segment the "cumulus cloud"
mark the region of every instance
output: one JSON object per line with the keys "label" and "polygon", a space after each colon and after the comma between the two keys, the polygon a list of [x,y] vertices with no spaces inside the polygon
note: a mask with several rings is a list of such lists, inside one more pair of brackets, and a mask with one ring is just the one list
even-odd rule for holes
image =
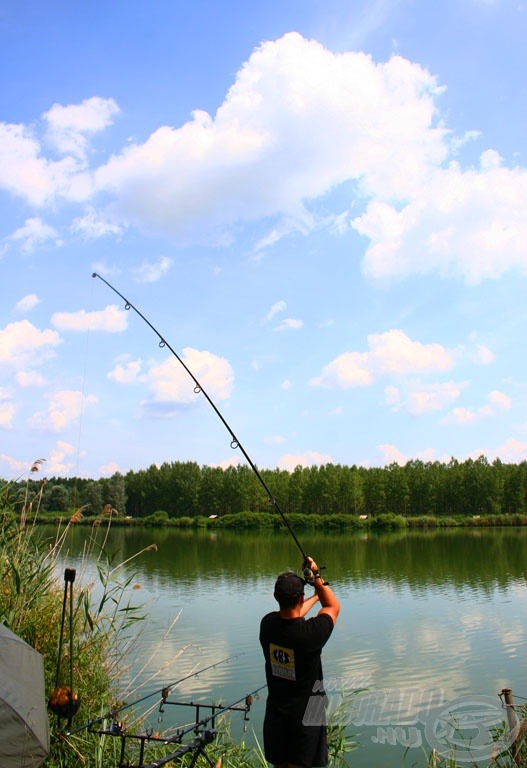
{"label": "cumulus cloud", "polygon": [[121,234],[122,227],[108,220],[105,216],[100,214],[92,207],[88,207],[86,213],[82,216],[75,218],[71,225],[71,231],[79,235],[86,240],[97,239],[106,236],[112,235],[116,236]]}
{"label": "cumulus cloud", "polygon": [[53,326],[61,330],[70,331],[101,331],[111,333],[123,332],[127,327],[127,314],[126,310],[121,309],[114,305],[109,305],[103,310],[88,312],[81,310],[72,313],[64,312],[57,312],[52,315],[51,322]]}
{"label": "cumulus cloud", "polygon": [[527,194],[527,171],[523,168],[505,168],[496,152],[488,150],[481,154],[480,167],[463,171],[457,162],[453,162],[446,168],[429,168],[420,188],[416,190],[403,206],[378,195],[368,204],[364,213],[353,220],[353,227],[370,241],[364,260],[365,273],[374,278],[389,278],[439,271],[442,275],[461,277],[469,283],[478,283],[482,278],[493,279],[516,267],[524,274],[527,268],[524,245],[527,234],[523,202]]}
{"label": "cumulus cloud", "polygon": [[120,384],[128,384],[138,382],[142,367],[142,360],[124,360],[117,363],[113,369],[108,374],[108,378]]}
{"label": "cumulus cloud", "polygon": [[381,465],[386,466],[395,463],[404,466],[409,460],[419,460],[425,462],[440,461],[444,462],[449,460],[449,458],[438,459],[435,450],[430,448],[419,451],[412,455],[408,455],[403,452],[393,444],[381,444],[376,447],[382,457]]}
{"label": "cumulus cloud", "polygon": [[147,227],[195,237],[204,224],[210,232],[239,220],[252,220],[278,214],[292,226],[310,229],[315,221],[304,204],[350,178],[364,179],[365,192],[385,188],[388,180],[392,191],[408,195],[429,163],[438,163],[445,157],[444,130],[433,125],[436,111],[433,98],[440,90],[434,77],[423,68],[397,56],[380,65],[364,54],[356,52],[335,54],[295,33],[289,33],[277,41],[263,42],[244,65],[214,117],[202,111],[194,111],[191,120],[178,129],[162,125],[144,143],[129,146],[96,171],[97,187],[115,194],[121,216]]}
{"label": "cumulus cloud", "polygon": [[425,344],[412,340],[401,330],[394,329],[381,334],[373,334],[368,336],[369,352],[348,352],[340,355],[324,367],[321,375],[310,380],[310,385],[319,387],[343,389],[371,385],[378,377],[388,375],[405,375],[419,373],[427,373],[450,370],[455,365],[455,354],[439,344]]}
{"label": "cumulus cloud", "polygon": [[26,220],[24,224],[4,240],[3,253],[13,247],[18,247],[21,253],[27,255],[32,253],[40,246],[50,242],[57,246],[62,245],[62,241],[58,232],[55,228],[47,224],[40,217],[34,217]]}
{"label": "cumulus cloud", "polygon": [[54,353],[54,349],[62,342],[58,333],[52,329],[40,330],[27,320],[21,320],[7,325],[4,329],[0,329],[0,364],[5,364],[17,368],[23,368],[29,364],[33,366],[50,358]]}
{"label": "cumulus cloud", "polygon": [[510,410],[512,406],[512,400],[504,393],[494,389],[488,396],[486,404],[477,408],[472,408],[464,407],[454,408],[444,421],[447,423],[470,424],[490,418],[504,411]]}
{"label": "cumulus cloud", "polygon": [[467,382],[444,382],[418,385],[406,391],[394,386],[388,386],[385,390],[385,402],[395,411],[403,411],[415,415],[420,415],[442,410],[450,406],[454,401],[458,399],[463,390],[468,386]]}
{"label": "cumulus cloud", "polygon": [[53,204],[60,199],[77,201],[87,199],[93,193],[93,189],[90,176],[76,158],[69,155],[57,161],[43,157],[41,143],[34,130],[18,124],[0,123],[0,188],[24,200],[31,205],[38,208]]}
{"label": "cumulus cloud", "polygon": [[485,455],[490,461],[498,458],[505,463],[518,463],[527,461],[527,443],[519,441],[515,438],[510,438],[496,448],[494,449],[481,450],[477,455]]}
{"label": "cumulus cloud", "polygon": [[114,100],[97,97],[91,97],[78,104],[64,106],[56,103],[42,116],[47,125],[46,140],[61,154],[72,155],[84,160],[88,147],[88,137],[101,131],[112,123],[114,118],[120,111],[118,106]]}
{"label": "cumulus cloud", "polygon": [[101,466],[100,469],[101,475],[106,476],[111,476],[116,473],[122,471],[119,464],[115,462],[111,462]]}
{"label": "cumulus cloud", "polygon": [[[177,360],[173,357],[168,357],[164,362],[153,366],[145,373],[144,378],[150,392],[151,398],[142,404],[147,408],[155,409],[155,405],[166,407],[172,413],[171,405],[194,403],[198,396],[194,390],[194,383],[188,374]],[[234,374],[228,361],[207,351],[201,351],[188,347],[183,350],[182,360],[213,400],[224,400],[230,396],[234,380]]]}
{"label": "cumulus cloud", "polygon": [[66,458],[74,456],[75,452],[75,448],[69,443],[65,441],[58,440],[55,447],[51,451],[49,456],[47,459],[45,469],[45,475],[54,476],[66,475],[70,472],[74,465],[73,461],[66,461]]}
{"label": "cumulus cloud", "polygon": [[[269,232],[255,244],[255,251],[270,247],[290,232],[308,233],[320,225],[342,233],[346,222],[369,241],[363,264],[365,274],[376,280],[435,272],[473,282],[496,278],[513,269],[525,274],[527,224],[523,211],[527,190],[527,170],[521,167],[508,168],[494,148],[483,149],[477,165],[465,169],[456,158],[460,145],[474,134],[459,138],[446,130],[438,110],[438,98],[443,89],[436,77],[423,67],[397,55],[382,63],[359,51],[334,53],[296,33],[288,33],[279,39],[262,43],[249,57],[214,115],[196,109],[182,126],[161,125],[142,143],[129,144],[97,167],[90,166],[90,140],[112,123],[120,109],[113,99],[95,96],[75,105],[54,105],[43,115],[44,135],[38,135],[39,127],[0,123],[0,187],[38,207],[65,201],[87,204],[100,195],[109,205],[103,215],[90,210],[72,223],[72,230],[88,238],[118,233],[126,226],[167,234],[181,241],[228,242],[242,222],[265,221]],[[318,201],[340,185],[353,180],[357,199],[364,208],[358,215],[316,210]],[[39,235],[21,239],[30,250],[45,239],[57,241],[57,234],[34,218]],[[145,279],[158,279],[159,270],[145,270]],[[59,160],[45,156],[48,148],[61,156]]]}
{"label": "cumulus cloud", "polygon": [[307,451],[300,454],[286,454],[279,459],[278,466],[280,468],[292,472],[298,466],[305,467],[317,465],[322,465],[332,463],[332,457],[328,454],[322,454],[315,451]]}
{"label": "cumulus cloud", "polygon": [[73,424],[77,422],[85,407],[96,404],[98,400],[96,396],[92,395],[85,396],[81,391],[71,390],[60,390],[48,396],[49,405],[46,410],[37,412],[28,420],[29,426],[36,429],[54,432],[62,432]]}

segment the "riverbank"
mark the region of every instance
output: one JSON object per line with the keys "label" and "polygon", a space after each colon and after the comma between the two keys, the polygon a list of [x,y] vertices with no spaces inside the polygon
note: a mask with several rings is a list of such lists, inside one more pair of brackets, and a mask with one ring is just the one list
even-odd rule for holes
{"label": "riverbank", "polygon": [[[326,515],[315,514],[303,515],[293,513],[287,516],[287,521],[294,530],[315,531],[350,531],[424,529],[437,528],[520,527],[527,526],[527,516],[522,514],[438,516],[427,515],[415,516],[406,516],[393,514],[367,515],[332,514]],[[115,526],[169,528],[180,529],[237,530],[286,530],[279,515],[270,513],[244,512],[233,514],[207,516],[203,515],[171,517],[164,511],[158,511],[145,517],[121,516],[115,509],[105,510],[101,515],[91,515],[80,509],[69,513],[61,512],[40,512],[35,522],[42,524],[59,524],[65,522],[81,525],[110,525]]]}

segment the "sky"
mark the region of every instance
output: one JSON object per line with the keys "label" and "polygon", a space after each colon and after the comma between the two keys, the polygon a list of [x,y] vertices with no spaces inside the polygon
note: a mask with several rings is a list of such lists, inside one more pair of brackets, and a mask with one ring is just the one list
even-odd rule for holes
{"label": "sky", "polygon": [[0,9],[0,478],[25,478],[36,459],[44,459],[42,475],[98,478],[176,460],[223,467],[245,461],[241,451],[231,447],[231,434],[180,362],[185,363],[257,467],[288,469],[329,463],[373,467],[414,460],[447,462],[483,456],[509,463],[527,460],[527,369],[525,364],[527,240],[527,2],[520,0],[274,0],[263,3],[161,0],[75,3],[57,0],[3,0]]}

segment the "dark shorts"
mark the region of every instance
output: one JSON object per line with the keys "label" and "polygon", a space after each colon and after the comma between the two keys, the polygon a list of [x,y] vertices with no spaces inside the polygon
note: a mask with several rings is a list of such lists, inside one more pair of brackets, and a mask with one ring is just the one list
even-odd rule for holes
{"label": "dark shorts", "polygon": [[326,732],[326,725],[306,726],[302,724],[301,719],[279,713],[271,706],[267,704],[263,728],[264,748],[266,760],[275,765],[287,762],[311,768],[322,768],[328,764],[328,754]]}

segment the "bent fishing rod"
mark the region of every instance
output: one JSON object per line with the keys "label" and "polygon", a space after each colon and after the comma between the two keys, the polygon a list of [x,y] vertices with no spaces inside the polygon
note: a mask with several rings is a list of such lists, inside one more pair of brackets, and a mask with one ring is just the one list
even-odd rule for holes
{"label": "bent fishing rod", "polygon": [[308,567],[308,558],[298,539],[273,494],[256,466],[229,424],[216,405],[187,365],[162,335],[137,307],[104,278],[94,271],[92,278],[98,278],[103,282],[117,295],[122,299],[126,310],[133,309],[138,316],[149,326],[159,339],[159,348],[166,348],[171,352],[194,382],[194,392],[204,396],[231,436],[231,448],[235,450],[239,448],[250,467],[265,490],[269,500],[275,510],[279,515],[294,541],[302,556],[305,581],[313,581],[313,575]]}

